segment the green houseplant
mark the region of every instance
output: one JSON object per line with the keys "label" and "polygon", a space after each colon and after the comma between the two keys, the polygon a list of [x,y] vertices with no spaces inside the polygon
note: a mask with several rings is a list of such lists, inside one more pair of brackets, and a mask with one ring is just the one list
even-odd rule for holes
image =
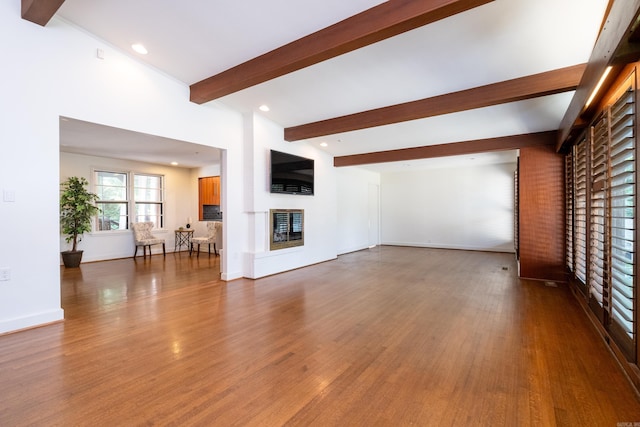
{"label": "green houseplant", "polygon": [[83,233],[91,231],[91,218],[99,212],[99,208],[94,204],[98,198],[97,194],[92,193],[87,190],[88,182],[84,177],[70,177],[61,183],[60,206],[60,221],[62,234],[66,235],[65,241],[68,243],[72,242],[72,249],[69,251],[62,251],[62,256],[65,267],[78,267],[81,261],[83,251],[77,249],[77,244],[81,240]]}

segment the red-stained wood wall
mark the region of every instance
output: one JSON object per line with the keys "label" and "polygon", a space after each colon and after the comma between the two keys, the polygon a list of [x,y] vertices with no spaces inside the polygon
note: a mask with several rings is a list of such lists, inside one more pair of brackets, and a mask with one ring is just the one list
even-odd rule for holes
{"label": "red-stained wood wall", "polygon": [[564,158],[550,146],[520,148],[519,167],[519,251],[520,277],[543,280],[562,281],[566,280],[564,261],[565,247],[564,232]]}

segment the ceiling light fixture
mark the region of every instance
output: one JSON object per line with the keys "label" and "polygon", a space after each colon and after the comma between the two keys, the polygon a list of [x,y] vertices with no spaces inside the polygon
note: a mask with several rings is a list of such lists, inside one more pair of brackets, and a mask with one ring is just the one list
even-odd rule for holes
{"label": "ceiling light fixture", "polygon": [[148,52],[144,45],[140,44],[141,43],[131,44],[132,49],[136,52],[143,55],[146,55]]}
{"label": "ceiling light fixture", "polygon": [[597,85],[596,86],[588,99],[585,105],[585,108],[589,106],[599,91],[601,87],[606,79],[612,68],[612,66],[608,66],[605,70]]}
{"label": "ceiling light fixture", "polygon": [[270,111],[270,108],[266,105],[261,105],[259,108],[261,111],[266,112]]}
{"label": "ceiling light fixture", "polygon": [[176,166],[180,163],[174,161],[170,163],[172,164],[170,165]]}
{"label": "ceiling light fixture", "polygon": [[319,146],[326,147],[328,146],[328,143],[326,142],[323,142],[319,144],[321,145]]}

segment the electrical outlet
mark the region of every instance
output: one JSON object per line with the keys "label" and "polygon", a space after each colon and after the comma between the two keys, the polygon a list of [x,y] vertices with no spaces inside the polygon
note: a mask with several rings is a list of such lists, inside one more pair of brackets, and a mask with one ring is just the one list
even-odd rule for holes
{"label": "electrical outlet", "polygon": [[0,281],[9,281],[10,279],[11,273],[10,269],[6,268],[4,269],[0,269]]}

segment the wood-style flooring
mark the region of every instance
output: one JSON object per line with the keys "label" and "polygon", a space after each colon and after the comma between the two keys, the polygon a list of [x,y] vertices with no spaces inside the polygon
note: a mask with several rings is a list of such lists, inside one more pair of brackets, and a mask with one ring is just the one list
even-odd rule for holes
{"label": "wood-style flooring", "polygon": [[565,285],[518,280],[513,254],[506,254],[395,247],[380,247],[341,256],[336,260],[258,280],[219,281],[219,256],[190,257],[185,253],[84,264],[78,269],[61,270],[64,322],[0,337],[0,426],[116,426],[161,425],[190,426],[613,426],[640,421],[640,400]]}

